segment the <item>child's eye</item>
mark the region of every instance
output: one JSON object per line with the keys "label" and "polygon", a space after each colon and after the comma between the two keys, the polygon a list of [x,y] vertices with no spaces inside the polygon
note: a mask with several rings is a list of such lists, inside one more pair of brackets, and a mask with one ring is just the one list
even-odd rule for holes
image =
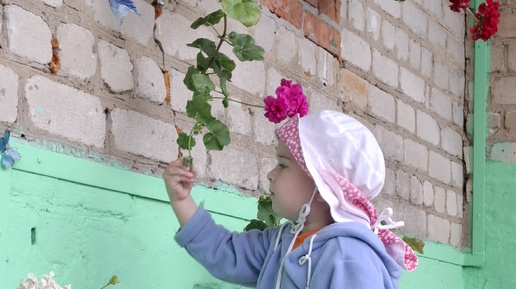
{"label": "child's eye", "polygon": [[287,167],[283,164],[279,163],[280,164],[276,165],[282,169],[286,168]]}

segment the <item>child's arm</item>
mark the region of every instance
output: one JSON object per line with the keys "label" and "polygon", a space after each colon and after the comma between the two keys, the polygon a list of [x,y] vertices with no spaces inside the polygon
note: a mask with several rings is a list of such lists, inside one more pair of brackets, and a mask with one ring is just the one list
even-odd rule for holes
{"label": "child's arm", "polygon": [[170,163],[163,173],[163,177],[172,208],[181,226],[187,223],[194,214],[198,208],[198,207],[191,195],[191,190],[195,181],[196,173],[195,169],[191,170],[184,166],[182,158],[180,158]]}

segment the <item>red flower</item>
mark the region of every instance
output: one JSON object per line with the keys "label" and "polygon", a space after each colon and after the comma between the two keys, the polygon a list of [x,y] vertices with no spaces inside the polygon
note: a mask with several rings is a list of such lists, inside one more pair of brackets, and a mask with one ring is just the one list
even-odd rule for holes
{"label": "red flower", "polygon": [[271,96],[269,96],[264,99],[265,105],[265,115],[271,122],[278,123],[284,120],[287,116],[291,117],[297,114],[301,117],[305,116],[308,112],[308,104],[300,84],[291,84],[293,82],[282,78],[281,84],[276,90],[277,99]]}
{"label": "red flower", "polygon": [[485,42],[499,30],[497,28],[500,21],[500,14],[498,10],[499,2],[493,2],[493,0],[486,0],[486,2],[479,5],[478,11],[475,15],[476,24],[474,26],[470,31],[473,35],[473,40],[483,39]]}
{"label": "red flower", "polygon": [[452,11],[456,12],[460,12],[461,8],[463,10],[465,10],[469,7],[470,1],[471,0],[449,0],[452,4],[449,6]]}

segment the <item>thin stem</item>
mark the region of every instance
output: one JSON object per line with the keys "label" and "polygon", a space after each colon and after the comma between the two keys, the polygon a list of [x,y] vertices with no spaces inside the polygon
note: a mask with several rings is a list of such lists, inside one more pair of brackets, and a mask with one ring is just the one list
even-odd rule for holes
{"label": "thin stem", "polygon": [[476,24],[479,20],[476,16],[474,12],[473,14],[473,12],[469,7],[465,9],[466,13],[468,13],[473,16],[473,17],[475,21]]}
{"label": "thin stem", "polygon": [[[247,103],[232,99],[228,98],[226,98],[230,101],[242,104],[253,107],[262,108],[264,108],[264,106],[263,106],[252,104]],[[224,97],[212,97],[212,99],[224,99]]]}

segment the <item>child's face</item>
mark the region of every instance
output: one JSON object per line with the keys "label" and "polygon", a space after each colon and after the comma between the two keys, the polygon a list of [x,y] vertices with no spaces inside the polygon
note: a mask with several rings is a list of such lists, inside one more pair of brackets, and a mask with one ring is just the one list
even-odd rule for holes
{"label": "child's face", "polygon": [[310,199],[315,187],[314,181],[309,177],[295,159],[290,151],[280,138],[277,150],[277,159],[278,163],[276,167],[269,172],[267,176],[270,182],[269,190],[271,195],[273,209],[279,216],[293,221],[297,220],[299,212],[303,204],[307,203]]}

